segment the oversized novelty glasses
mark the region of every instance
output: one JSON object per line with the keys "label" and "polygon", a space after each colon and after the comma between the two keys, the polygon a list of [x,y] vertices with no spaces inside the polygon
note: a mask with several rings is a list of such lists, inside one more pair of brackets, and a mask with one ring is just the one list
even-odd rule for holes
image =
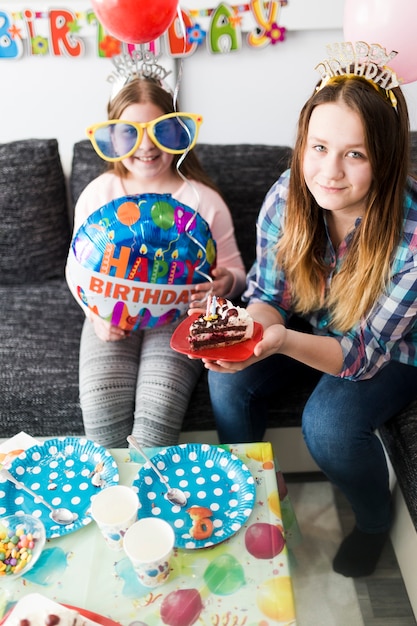
{"label": "oversized novelty glasses", "polygon": [[148,122],[140,123],[117,120],[111,120],[90,126],[86,132],[97,154],[106,161],[115,162],[127,158],[136,152],[141,143],[145,128],[152,142],[162,151],[173,154],[182,154],[187,150],[193,148],[197,140],[198,131],[203,119],[201,115],[191,113],[173,112],[162,116]]}

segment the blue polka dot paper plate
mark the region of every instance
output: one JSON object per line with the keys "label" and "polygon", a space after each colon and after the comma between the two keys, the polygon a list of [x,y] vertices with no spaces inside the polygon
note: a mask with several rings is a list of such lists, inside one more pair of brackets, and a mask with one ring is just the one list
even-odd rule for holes
{"label": "blue polka dot paper plate", "polygon": [[233,454],[219,447],[206,444],[183,444],[168,448],[153,456],[152,460],[169,483],[170,487],[182,489],[188,498],[187,505],[183,507],[173,504],[166,498],[167,490],[148,463],[144,464],[133,481],[133,487],[137,492],[140,500],[139,517],[160,517],[172,524],[176,537],[176,547],[187,549],[205,548],[220,543],[238,532],[248,519],[254,507],[256,490],[254,480],[247,466]]}
{"label": "blue polka dot paper plate", "polygon": [[52,538],[76,531],[92,521],[89,509],[92,497],[101,489],[120,482],[117,465],[110,453],[104,448],[86,438],[62,437],[47,440],[40,445],[33,446],[20,454],[10,467],[10,471],[16,478],[45,499],[54,507],[65,507],[79,515],[74,522],[65,526],[56,524],[51,518],[49,509],[30,495],[0,476],[0,516],[18,513],[28,513],[40,519],[44,524],[47,538]]}

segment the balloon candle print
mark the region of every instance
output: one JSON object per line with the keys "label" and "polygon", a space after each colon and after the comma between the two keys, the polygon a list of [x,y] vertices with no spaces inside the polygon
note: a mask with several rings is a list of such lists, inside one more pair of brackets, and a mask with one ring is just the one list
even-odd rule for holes
{"label": "balloon candle print", "polygon": [[90,309],[104,319],[125,330],[132,330],[160,326],[174,321],[189,308],[191,294],[195,284],[207,281],[216,259],[216,246],[207,223],[197,212],[173,198],[171,194],[139,194],[115,199],[93,213],[79,229],[72,240],[67,265],[69,280],[78,296],[79,305]]}

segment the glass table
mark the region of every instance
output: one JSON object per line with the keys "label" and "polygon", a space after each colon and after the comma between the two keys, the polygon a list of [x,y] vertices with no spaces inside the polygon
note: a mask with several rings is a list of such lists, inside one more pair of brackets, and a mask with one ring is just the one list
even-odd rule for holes
{"label": "glass table", "polygon": [[[297,535],[298,529],[286,491],[285,483],[274,461],[272,446],[269,442],[220,446],[233,454],[248,467],[253,477],[256,490],[253,510],[241,529],[226,540],[204,549],[175,549],[171,575],[165,584],[152,590],[141,586],[124,552],[113,552],[104,541],[94,522],[75,532],[48,540],[40,559],[26,576],[14,581],[0,578],[3,600],[0,610],[0,617],[20,598],[29,593],[40,593],[58,602],[91,611],[126,626],[193,626],[275,626],[296,624],[294,600],[290,573],[288,543]],[[121,484],[131,485],[142,466],[132,452],[132,458],[126,448],[110,451],[117,463]],[[157,449],[148,450],[148,454],[156,454]]]}

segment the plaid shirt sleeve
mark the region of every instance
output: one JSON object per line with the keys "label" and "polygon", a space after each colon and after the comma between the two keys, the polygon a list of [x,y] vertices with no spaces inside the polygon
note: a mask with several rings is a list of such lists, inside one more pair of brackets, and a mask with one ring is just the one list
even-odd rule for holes
{"label": "plaid shirt sleeve", "polygon": [[363,320],[349,333],[339,338],[344,357],[344,367],[339,376],[353,380],[372,378],[389,360],[395,360],[405,364],[417,366],[417,200],[417,186],[415,182],[410,181],[404,204],[405,213],[404,230],[402,239],[396,250],[392,265],[391,280],[386,290],[379,298],[367,317]]}

